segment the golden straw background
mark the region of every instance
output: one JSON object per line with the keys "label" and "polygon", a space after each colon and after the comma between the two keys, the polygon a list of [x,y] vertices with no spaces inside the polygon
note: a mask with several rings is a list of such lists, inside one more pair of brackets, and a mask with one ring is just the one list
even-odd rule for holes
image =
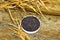
{"label": "golden straw background", "polygon": [[[60,40],[60,15],[59,17],[60,13],[60,0],[0,0],[0,40],[6,40],[4,39],[11,40]],[[30,34],[32,35],[25,33],[21,28],[21,24],[20,26],[22,18],[26,16],[27,16],[30,15],[38,17],[41,22],[40,30],[36,33],[34,34]]]}

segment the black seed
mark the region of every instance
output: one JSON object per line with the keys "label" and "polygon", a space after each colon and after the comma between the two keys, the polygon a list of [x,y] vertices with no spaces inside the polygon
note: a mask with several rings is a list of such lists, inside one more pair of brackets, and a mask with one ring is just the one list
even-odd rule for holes
{"label": "black seed", "polygon": [[22,20],[21,25],[23,28],[25,30],[30,32],[35,31],[39,28],[40,24],[39,20],[35,17],[33,16],[29,16],[27,17],[26,17]]}

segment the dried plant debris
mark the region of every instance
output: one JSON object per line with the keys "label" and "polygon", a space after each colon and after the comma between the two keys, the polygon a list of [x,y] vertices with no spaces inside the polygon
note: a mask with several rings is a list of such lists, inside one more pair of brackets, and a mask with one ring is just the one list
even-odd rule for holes
{"label": "dried plant debris", "polygon": [[[38,12],[39,10],[43,12],[45,14],[51,14],[56,15],[60,15],[60,4],[59,6],[60,2],[59,0],[1,0],[0,3],[0,8],[14,8],[18,6],[19,7],[23,9],[24,11],[27,10],[35,12],[39,13]],[[38,10],[38,8],[39,8],[39,9]]]}
{"label": "dried plant debris", "polygon": [[[60,15],[60,0],[0,0],[0,9],[5,9],[6,12],[9,14],[10,19],[11,19],[12,23],[7,22],[8,25],[10,25],[11,27],[8,27],[9,30],[12,31],[15,35],[22,39],[22,40],[31,40],[30,36],[21,29],[21,25],[20,25],[21,24],[20,21],[24,17],[24,14],[25,16],[28,15],[28,12],[31,12],[33,14],[34,13],[38,14],[39,18],[40,16],[43,17],[44,19],[42,19],[47,21],[47,18],[45,18],[44,14]],[[20,14],[20,17],[19,18],[14,18],[13,12],[12,12],[13,10],[16,12],[17,11],[18,12],[17,10],[24,12],[24,13],[19,13]],[[7,40],[11,40],[11,37],[8,34],[2,34],[0,36],[1,39],[3,37],[6,38]],[[43,30],[39,32],[43,34],[44,33],[44,34],[47,34],[47,33],[45,33],[46,31],[44,31]],[[53,34],[53,32],[55,33],[56,31],[50,32],[51,34]],[[56,35],[59,36],[58,39],[60,39],[60,35]],[[45,40],[45,39],[41,39],[41,40]],[[48,33],[48,34],[51,35]],[[44,29],[44,27],[43,28]],[[12,10],[12,11],[11,10]],[[18,13],[17,13],[18,14]],[[51,24],[52,25],[52,24]],[[13,26],[13,27],[12,26]],[[46,26],[47,27],[47,26]],[[59,32],[60,33],[60,32]],[[58,33],[57,33],[58,34]],[[57,37],[56,37],[57,38]]]}

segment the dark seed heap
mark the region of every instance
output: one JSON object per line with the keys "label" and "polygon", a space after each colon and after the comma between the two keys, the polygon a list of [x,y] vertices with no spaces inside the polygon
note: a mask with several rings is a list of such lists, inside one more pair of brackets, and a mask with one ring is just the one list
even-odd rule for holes
{"label": "dark seed heap", "polygon": [[21,25],[23,28],[25,30],[30,32],[35,31],[39,28],[40,24],[39,20],[35,17],[33,16],[29,16],[27,17],[26,17],[22,20]]}

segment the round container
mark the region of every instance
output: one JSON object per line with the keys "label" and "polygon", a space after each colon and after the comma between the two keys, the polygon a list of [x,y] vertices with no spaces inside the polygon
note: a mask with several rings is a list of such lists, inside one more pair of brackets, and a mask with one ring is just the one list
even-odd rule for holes
{"label": "round container", "polygon": [[32,34],[37,32],[40,28],[40,20],[35,16],[27,16],[23,18],[21,22],[21,26],[22,30],[29,34]]}

